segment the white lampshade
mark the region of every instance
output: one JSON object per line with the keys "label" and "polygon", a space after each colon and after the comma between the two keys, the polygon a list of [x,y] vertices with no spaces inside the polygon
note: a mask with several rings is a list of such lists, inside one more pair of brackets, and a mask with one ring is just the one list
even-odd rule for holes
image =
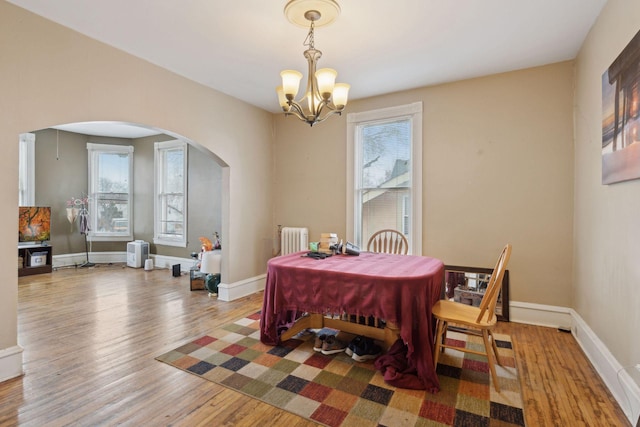
{"label": "white lampshade", "polygon": [[276,89],[276,92],[278,96],[279,103],[283,110],[284,112],[289,111],[290,107],[288,104],[284,91],[282,86],[278,86]]}
{"label": "white lampshade", "polygon": [[285,70],[280,73],[282,79],[282,83],[283,89],[285,96],[289,96],[293,99],[296,97],[299,89],[299,84],[303,74],[295,70]]}
{"label": "white lampshade", "polygon": [[337,74],[335,70],[328,68],[323,68],[315,72],[316,79],[318,84],[318,88],[319,92],[324,99],[328,99],[331,95],[334,89],[335,81]]}
{"label": "white lampshade", "polygon": [[213,251],[205,251],[202,255],[201,265],[200,272],[208,274],[219,274],[221,269],[221,254]]}
{"label": "white lampshade", "polygon": [[333,92],[333,100],[332,98],[333,103],[338,109],[342,109],[347,104],[348,94],[351,85],[344,83],[339,83],[334,86]]}
{"label": "white lampshade", "polygon": [[318,111],[317,110],[319,105],[322,100],[319,96],[312,96],[308,91],[305,96],[307,100],[308,106],[309,111],[313,114]]}

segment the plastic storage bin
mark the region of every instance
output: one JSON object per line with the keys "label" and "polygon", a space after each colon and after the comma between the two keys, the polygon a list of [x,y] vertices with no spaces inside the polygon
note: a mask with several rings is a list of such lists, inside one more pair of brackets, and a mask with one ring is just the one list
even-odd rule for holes
{"label": "plastic storage bin", "polygon": [[44,266],[46,263],[46,259],[47,253],[45,252],[35,252],[31,254],[30,261],[30,266],[33,267],[40,266]]}

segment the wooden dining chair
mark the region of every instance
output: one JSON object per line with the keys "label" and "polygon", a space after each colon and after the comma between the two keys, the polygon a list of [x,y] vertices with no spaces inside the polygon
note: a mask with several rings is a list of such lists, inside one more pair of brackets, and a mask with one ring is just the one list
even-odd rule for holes
{"label": "wooden dining chair", "polygon": [[[508,243],[502,251],[494,269],[479,307],[464,304],[448,300],[440,300],[431,308],[437,324],[437,330],[435,338],[434,355],[434,364],[437,369],[440,352],[447,348],[480,355],[487,357],[495,391],[500,391],[495,367],[491,353],[490,346],[493,350],[497,363],[501,365],[496,343],[491,330],[497,324],[497,317],[495,311],[497,301],[507,264],[511,254],[512,246]],[[456,326],[456,331],[472,335],[481,336],[484,343],[484,352],[471,349],[448,345],[446,341],[447,328],[450,324]]]}
{"label": "wooden dining chair", "polygon": [[402,254],[407,255],[409,247],[407,238],[403,234],[396,230],[390,229],[385,229],[375,232],[370,238],[367,244],[367,251],[370,252],[396,254]]}

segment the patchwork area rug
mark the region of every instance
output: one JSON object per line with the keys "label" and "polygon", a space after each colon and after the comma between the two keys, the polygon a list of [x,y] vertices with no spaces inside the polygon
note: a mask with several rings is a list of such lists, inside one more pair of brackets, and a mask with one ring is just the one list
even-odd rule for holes
{"label": "patchwork area rug", "polygon": [[[501,393],[497,393],[490,383],[489,369],[485,358],[449,349],[442,355],[437,369],[441,390],[436,395],[420,390],[399,389],[386,384],[371,361],[363,363],[354,361],[343,352],[331,356],[313,350],[314,334],[310,332],[302,334],[275,347],[262,344],[259,339],[259,312],[225,326],[160,356],[157,360],[237,391],[318,423],[333,427],[362,426],[524,426],[523,403],[510,336],[495,335],[504,367],[496,366],[500,380]],[[481,339],[449,331],[447,340],[457,346],[482,347]]]}

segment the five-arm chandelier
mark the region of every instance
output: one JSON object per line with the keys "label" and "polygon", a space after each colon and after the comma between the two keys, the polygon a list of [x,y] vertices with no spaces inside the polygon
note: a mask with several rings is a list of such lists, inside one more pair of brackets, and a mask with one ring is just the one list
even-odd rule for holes
{"label": "five-arm chandelier", "polygon": [[[298,93],[302,73],[294,70],[285,70],[280,73],[282,78],[282,85],[276,89],[281,107],[286,115],[293,115],[312,126],[323,121],[333,114],[341,115],[347,103],[348,93],[350,85],[343,83],[334,83],[338,72],[329,68],[323,68],[316,71],[317,61],[321,58],[322,52],[314,48],[314,27],[332,23],[340,12],[340,8],[334,0],[291,0],[286,5],[284,11],[290,22],[302,26],[309,26],[309,32],[303,44],[309,48],[303,53],[308,62],[307,87],[303,98],[298,101],[294,100]],[[302,105],[306,99],[307,109]]]}

